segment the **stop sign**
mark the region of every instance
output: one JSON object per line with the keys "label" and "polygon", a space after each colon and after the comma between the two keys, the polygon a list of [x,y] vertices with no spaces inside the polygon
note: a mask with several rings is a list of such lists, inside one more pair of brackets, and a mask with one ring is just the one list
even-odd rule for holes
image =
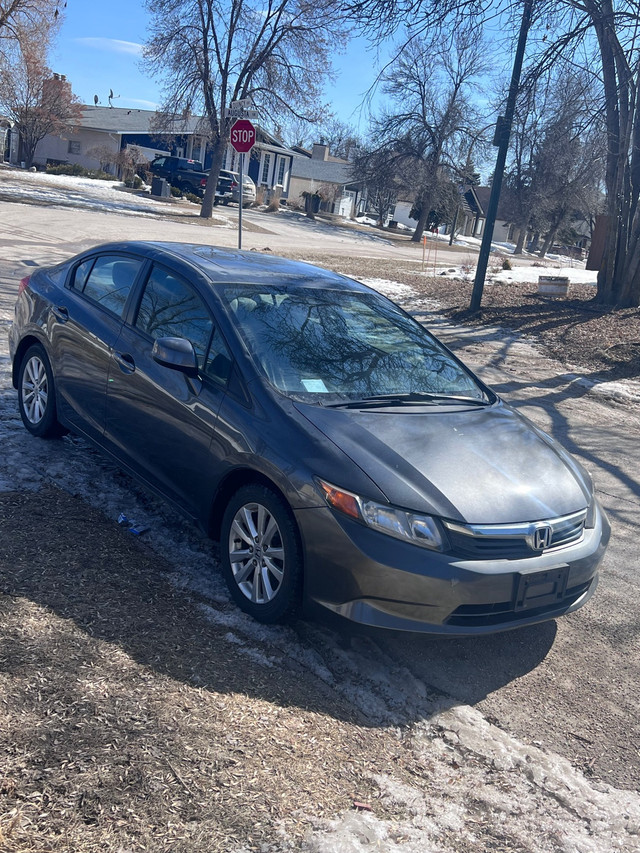
{"label": "stop sign", "polygon": [[253,147],[256,138],[255,127],[248,119],[239,119],[233,124],[230,134],[230,141],[232,146],[237,152],[244,153],[248,152]]}

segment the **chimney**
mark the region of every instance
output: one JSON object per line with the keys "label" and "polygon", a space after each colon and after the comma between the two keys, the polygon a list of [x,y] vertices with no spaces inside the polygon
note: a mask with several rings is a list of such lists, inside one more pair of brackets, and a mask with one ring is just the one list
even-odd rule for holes
{"label": "chimney", "polygon": [[314,143],[312,149],[312,159],[317,160],[327,161],[329,154],[329,146],[323,143]]}

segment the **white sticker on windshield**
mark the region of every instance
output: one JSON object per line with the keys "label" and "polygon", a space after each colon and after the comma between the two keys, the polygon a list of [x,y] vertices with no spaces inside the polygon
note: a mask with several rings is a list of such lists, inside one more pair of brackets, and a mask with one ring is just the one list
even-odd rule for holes
{"label": "white sticker on windshield", "polygon": [[323,393],[327,393],[327,388],[323,380],[319,379],[302,379],[301,381],[306,391],[310,392]]}

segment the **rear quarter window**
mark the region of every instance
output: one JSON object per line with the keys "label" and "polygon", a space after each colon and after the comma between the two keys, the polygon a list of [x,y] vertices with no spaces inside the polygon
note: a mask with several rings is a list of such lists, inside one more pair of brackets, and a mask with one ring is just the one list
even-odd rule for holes
{"label": "rear quarter window", "polygon": [[77,266],[74,272],[72,286],[95,303],[121,317],[129,295],[143,262],[142,260],[127,256],[108,254],[92,259],[88,259]]}

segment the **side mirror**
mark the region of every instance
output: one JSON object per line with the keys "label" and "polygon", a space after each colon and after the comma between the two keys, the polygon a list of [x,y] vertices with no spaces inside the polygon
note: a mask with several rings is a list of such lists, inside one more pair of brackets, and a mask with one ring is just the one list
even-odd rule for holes
{"label": "side mirror", "polygon": [[179,371],[192,378],[197,377],[199,372],[196,354],[190,341],[183,338],[173,337],[163,337],[155,340],[151,354],[154,361],[162,366]]}

